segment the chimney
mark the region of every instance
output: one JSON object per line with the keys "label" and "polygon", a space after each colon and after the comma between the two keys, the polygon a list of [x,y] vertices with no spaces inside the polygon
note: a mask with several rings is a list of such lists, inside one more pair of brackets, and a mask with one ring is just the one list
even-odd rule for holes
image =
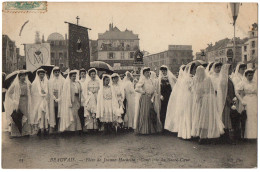
{"label": "chimney", "polygon": [[65,41],[67,41],[67,34],[65,34]]}
{"label": "chimney", "polygon": [[111,28],[111,26],[112,26],[110,22],[109,27],[109,31],[113,30]]}

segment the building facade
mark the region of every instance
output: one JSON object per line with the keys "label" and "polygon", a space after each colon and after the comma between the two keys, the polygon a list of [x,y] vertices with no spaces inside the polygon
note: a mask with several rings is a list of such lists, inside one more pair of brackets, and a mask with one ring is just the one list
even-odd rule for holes
{"label": "building facade", "polygon": [[247,38],[244,39],[236,38],[235,43],[235,58],[234,55],[234,45],[233,40],[226,38],[215,42],[214,46],[213,44],[209,44],[207,48],[205,49],[206,59],[207,62],[214,62],[231,63],[236,64],[236,63],[241,61],[242,57],[242,48],[243,44],[247,41]]}
{"label": "building facade", "polygon": [[248,41],[247,41],[243,44],[242,51],[242,57],[241,61],[245,62],[243,63],[248,63],[248,67],[255,68],[257,64],[258,60],[258,28],[256,25],[252,30],[248,32]]}
{"label": "building facade", "polygon": [[102,61],[103,61],[109,64],[113,67],[115,71],[120,71],[133,70],[134,55],[137,50],[139,50],[139,40],[138,35],[129,30],[121,31],[116,27],[113,26],[113,24],[109,24],[109,30],[104,33],[100,33],[98,34],[97,47],[97,60]]}
{"label": "building facade", "polygon": [[165,65],[175,74],[177,74],[179,70],[179,67],[183,64],[187,64],[193,60],[192,50],[192,46],[190,45],[169,45],[168,50],[159,53],[153,54],[151,54],[144,56],[144,64],[149,67],[154,71],[158,73],[160,66]]}
{"label": "building facade", "polygon": [[[51,65],[54,65],[60,67],[61,70],[64,71],[68,68],[68,43],[67,34],[65,34],[65,40],[64,37],[59,33],[55,32],[55,33],[50,34],[47,39],[47,43],[50,43],[50,48],[51,52],[50,53],[51,61]],[[43,44],[45,42],[43,36],[42,40]]]}
{"label": "building facade", "polygon": [[6,72],[4,73],[8,74],[18,69],[18,58],[17,58],[19,55],[19,49],[17,49],[17,48],[14,41],[11,40],[8,35],[2,35],[2,72]]}

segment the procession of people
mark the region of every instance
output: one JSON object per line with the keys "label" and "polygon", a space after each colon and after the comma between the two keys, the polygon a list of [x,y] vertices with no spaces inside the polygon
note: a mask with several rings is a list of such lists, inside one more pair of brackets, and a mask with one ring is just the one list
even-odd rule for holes
{"label": "procession of people", "polygon": [[65,133],[78,133],[101,132],[105,134],[121,131],[132,131],[139,135],[170,132],[175,133],[177,137],[188,140],[197,139],[202,144],[214,140],[223,138],[229,143],[233,143],[239,139],[257,139],[257,75],[253,69],[246,69],[246,64],[239,63],[232,74],[231,64],[224,64],[220,62],[200,64],[193,62],[180,66],[177,78],[166,65],[160,67],[158,76],[148,67],[143,67],[138,78],[128,71],[124,75],[123,79],[116,73],[98,76],[98,71],[94,68],[89,69],[71,70],[65,78],[58,67],[54,67],[49,77],[44,69],[37,69],[34,81],[30,83],[26,71],[19,71],[5,95],[4,107],[8,126],[11,137],[16,137],[38,135],[38,136]]}

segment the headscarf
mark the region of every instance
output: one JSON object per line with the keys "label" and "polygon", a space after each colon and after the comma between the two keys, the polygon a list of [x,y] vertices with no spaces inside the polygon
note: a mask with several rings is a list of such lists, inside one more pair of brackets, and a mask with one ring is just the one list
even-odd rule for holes
{"label": "headscarf", "polygon": [[75,73],[78,75],[78,71],[77,70],[73,70],[71,71],[70,71],[64,83],[62,91],[62,98],[61,106],[60,121],[60,126],[59,130],[62,132],[66,130],[71,124],[74,120],[72,107],[72,103],[74,100],[74,96],[72,96],[71,89],[71,83],[70,74]]}
{"label": "headscarf", "polygon": [[[5,108],[6,116],[9,123],[11,122],[11,114],[12,114],[14,110],[18,110],[21,92],[20,84],[19,79],[19,73],[24,73],[24,70],[20,70],[13,82],[7,91],[4,104]],[[25,80],[25,81],[27,85],[28,106],[28,119],[29,125],[31,122],[31,88],[30,90],[31,83],[29,80],[27,74]],[[23,125],[26,121],[27,119],[24,115],[22,121],[24,122],[22,123]]]}

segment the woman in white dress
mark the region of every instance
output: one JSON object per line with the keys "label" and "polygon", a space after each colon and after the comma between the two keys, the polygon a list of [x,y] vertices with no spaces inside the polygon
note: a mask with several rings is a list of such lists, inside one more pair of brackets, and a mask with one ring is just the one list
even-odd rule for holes
{"label": "woman in white dress", "polygon": [[236,87],[236,91],[239,96],[242,92],[245,96],[244,97],[238,96],[238,98],[240,101],[244,109],[246,110],[247,116],[245,127],[245,129],[244,138],[249,139],[257,139],[257,83],[254,81],[253,80],[254,70],[252,69],[248,69],[244,72],[244,76],[242,80],[238,86]]}
{"label": "woman in white dress", "polygon": [[126,128],[127,127],[132,129],[134,128],[134,124],[135,108],[135,93],[133,81],[133,77],[131,73],[127,71],[125,75],[126,75],[123,81],[124,85],[124,89],[127,102],[126,105],[126,114],[124,118],[124,123]]}
{"label": "woman in white dress", "polygon": [[120,111],[121,115],[121,119],[120,117],[117,122],[119,123],[117,124],[122,124],[123,122],[122,116],[124,112],[125,107],[124,106],[123,101],[124,103],[125,95],[124,86],[120,77],[117,73],[114,73],[111,75],[112,81],[111,85],[114,92],[115,92],[116,96]]}
{"label": "woman in white dress", "polygon": [[97,105],[97,98],[98,92],[100,88],[100,84],[101,82],[98,76],[97,75],[97,70],[94,68],[92,68],[88,70],[88,74],[87,78],[88,78],[86,82],[85,87],[83,90],[83,92],[85,96],[84,108],[85,120],[85,128],[88,130],[97,130],[98,128],[98,122],[96,117]]}
{"label": "woman in white dress", "polygon": [[185,73],[183,82],[182,87],[183,91],[182,92],[182,98],[183,99],[179,100],[183,102],[179,105],[181,105],[183,110],[179,117],[178,136],[179,137],[183,139],[191,139],[192,118],[193,114],[192,115],[193,99],[193,89],[192,91],[193,85],[193,78],[191,72],[195,66],[195,64],[193,63],[187,67],[186,68],[186,73]]}
{"label": "woman in white dress", "polygon": [[120,117],[121,119],[121,114],[119,110],[119,105],[117,99],[116,94],[112,88],[111,83],[111,78],[109,75],[105,74],[103,74],[102,79],[102,83],[101,81],[100,87],[97,98],[97,107],[96,118],[98,118],[103,125],[104,129],[104,134],[106,134],[112,131],[113,123],[115,123]]}
{"label": "woman in white dress", "polygon": [[167,109],[165,121],[165,129],[171,132],[178,132],[178,121],[180,113],[180,108],[183,106],[180,106],[181,98],[182,94],[180,94],[182,90],[182,82],[184,77],[185,65],[181,65],[180,68],[178,78],[176,84],[175,84],[170,96],[169,101],[167,107]]}
{"label": "woman in white dress", "polygon": [[[242,63],[238,63],[236,67],[235,71],[231,78],[234,84],[235,90],[237,90],[237,88],[241,82],[242,82],[244,73],[246,69],[246,64]],[[237,105],[237,109],[240,114],[242,112],[244,108],[241,101],[239,100],[238,99]],[[242,98],[244,97],[244,93],[242,92],[236,92],[236,96],[238,97],[242,97]]]}
{"label": "woman in white dress", "polygon": [[[16,137],[27,136],[31,134],[31,125],[30,127],[31,119],[30,111],[31,107],[31,84],[25,71],[20,71],[17,75],[15,79],[8,90],[7,90],[5,102],[4,106],[5,106],[6,113],[8,120],[10,124],[10,136],[12,137]],[[18,128],[14,122],[11,116],[14,110],[19,111],[23,113],[22,122],[22,128],[20,132]]]}
{"label": "woman in white dress", "polygon": [[195,112],[199,115],[193,115],[197,118],[194,119],[196,124],[196,125],[193,126],[194,136],[198,136],[200,139],[200,143],[201,143],[206,139],[215,138],[219,138],[222,133],[223,135],[224,131],[223,128],[225,127],[219,117],[216,100],[215,91],[213,87],[213,85],[210,78],[206,75],[204,67],[200,66],[199,66],[196,71],[196,75],[197,83],[194,92],[196,99],[196,104],[200,105]]}
{"label": "woman in white dress", "polygon": [[60,115],[61,105],[61,97],[63,84],[65,80],[63,76],[60,74],[60,70],[59,67],[54,67],[51,73],[50,79],[49,82],[49,93],[50,99],[49,103],[50,113],[50,133],[56,132],[58,131],[58,127]]}
{"label": "woman in white dress", "polygon": [[78,115],[78,111],[80,107],[81,92],[81,88],[80,84],[77,80],[76,82],[77,74],[78,72],[75,70],[73,70],[69,72],[69,74],[66,79],[63,86],[62,95],[61,109],[60,120],[59,130],[60,132],[69,131],[78,131],[82,130],[80,120]]}
{"label": "woman in white dress", "polygon": [[33,127],[33,134],[35,134],[38,132],[39,135],[48,132],[49,119],[49,112],[48,93],[48,80],[46,74],[46,72],[42,69],[38,69],[36,73],[36,77],[32,84],[31,92],[32,96],[32,101],[33,105],[31,109],[32,110],[31,115],[33,119],[31,120]]}

